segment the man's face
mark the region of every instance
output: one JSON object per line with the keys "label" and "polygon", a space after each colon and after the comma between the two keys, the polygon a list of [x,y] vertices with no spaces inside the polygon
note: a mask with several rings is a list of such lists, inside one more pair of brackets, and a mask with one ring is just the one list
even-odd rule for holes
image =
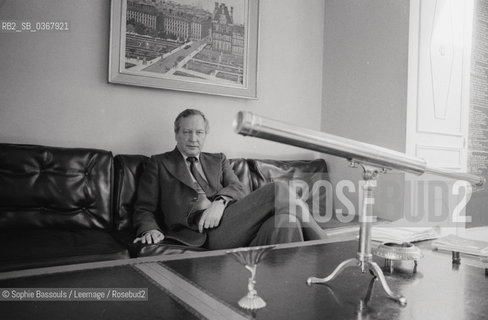
{"label": "man's face", "polygon": [[205,141],[206,135],[206,130],[204,118],[199,115],[193,115],[188,117],[180,119],[180,126],[178,132],[175,133],[175,138],[177,142],[177,147],[184,155],[189,156],[198,156],[202,149]]}

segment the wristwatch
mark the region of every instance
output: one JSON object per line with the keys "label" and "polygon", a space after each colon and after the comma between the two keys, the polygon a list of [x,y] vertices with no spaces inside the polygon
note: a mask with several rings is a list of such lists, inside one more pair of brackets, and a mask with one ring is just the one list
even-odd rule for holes
{"label": "wristwatch", "polygon": [[225,197],[221,196],[217,196],[214,200],[215,201],[221,201],[224,205],[225,206],[228,202],[228,201]]}

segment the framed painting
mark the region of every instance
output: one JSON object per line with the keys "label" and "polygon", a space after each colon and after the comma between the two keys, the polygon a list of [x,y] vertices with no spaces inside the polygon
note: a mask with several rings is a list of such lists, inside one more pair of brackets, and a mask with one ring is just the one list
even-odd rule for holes
{"label": "framed painting", "polygon": [[111,9],[109,82],[130,85],[256,99],[257,95],[258,18],[259,0],[188,0],[112,0]]}

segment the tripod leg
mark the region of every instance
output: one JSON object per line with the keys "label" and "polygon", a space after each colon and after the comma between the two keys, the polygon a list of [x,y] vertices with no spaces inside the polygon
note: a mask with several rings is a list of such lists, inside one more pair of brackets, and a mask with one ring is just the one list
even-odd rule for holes
{"label": "tripod leg", "polygon": [[375,275],[380,281],[384,290],[390,298],[394,299],[395,300],[400,303],[400,305],[404,306],[408,303],[407,302],[406,298],[400,295],[393,293],[388,284],[381,269],[375,262],[371,261],[372,262],[368,262],[368,263],[373,270],[373,271]]}
{"label": "tripod leg", "polygon": [[309,277],[307,280],[307,284],[310,285],[314,283],[319,283],[321,284],[326,283],[330,281],[336,277],[341,271],[349,267],[354,266],[359,266],[359,262],[357,258],[353,258],[346,260],[339,264],[333,272],[328,276],[324,278]]}

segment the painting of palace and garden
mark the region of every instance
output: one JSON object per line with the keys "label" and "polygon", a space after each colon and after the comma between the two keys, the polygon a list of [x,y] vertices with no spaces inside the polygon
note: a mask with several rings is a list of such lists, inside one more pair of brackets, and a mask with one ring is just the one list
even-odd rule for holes
{"label": "painting of palace and garden", "polygon": [[210,81],[214,83],[233,84],[243,84],[244,54],[244,40],[245,34],[243,1],[223,0],[225,2],[199,1],[166,1],[128,0],[127,5],[126,17],[125,66],[126,70],[150,72],[167,76],[185,77]]}

